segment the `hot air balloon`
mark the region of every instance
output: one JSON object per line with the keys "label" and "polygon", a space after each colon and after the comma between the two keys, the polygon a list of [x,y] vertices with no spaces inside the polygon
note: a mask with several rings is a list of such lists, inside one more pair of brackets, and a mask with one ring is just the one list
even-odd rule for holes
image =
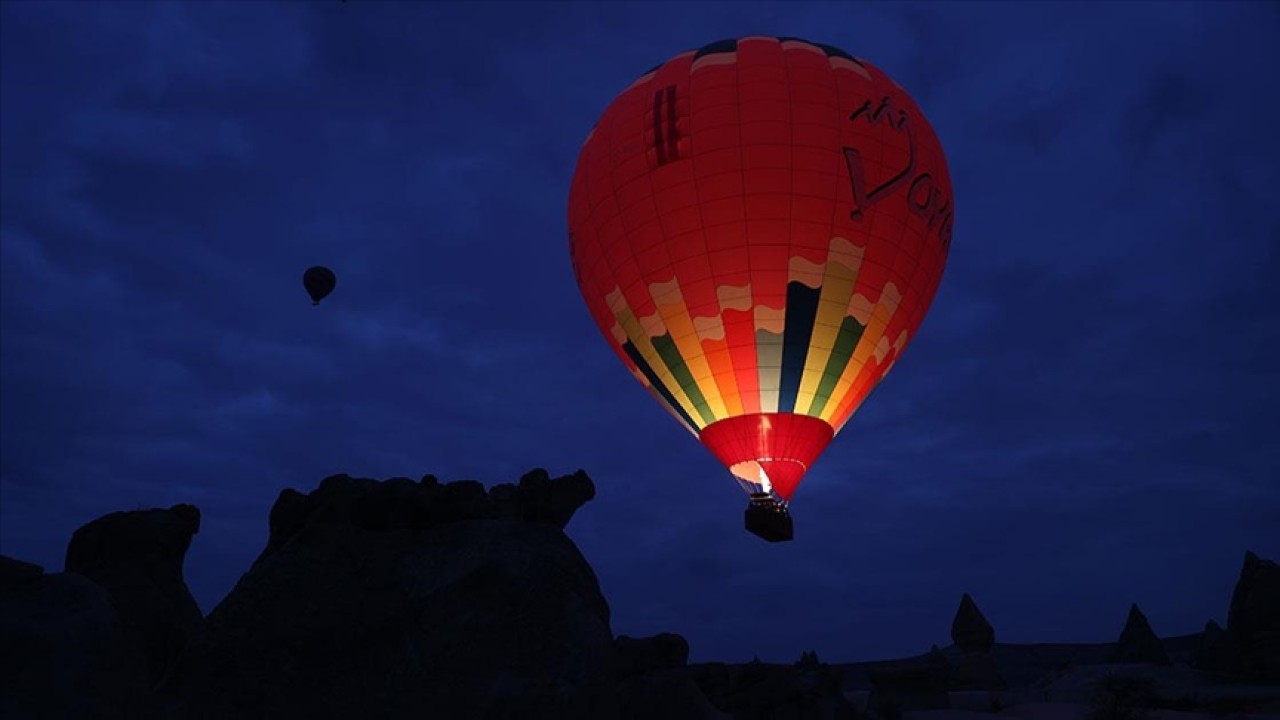
{"label": "hot air balloon", "polygon": [[336,276],[332,270],[323,266],[313,266],[306,270],[303,277],[304,287],[311,298],[314,305],[318,305],[320,301],[331,293],[336,286]]}
{"label": "hot air balloon", "polygon": [[659,402],[725,465],[749,495],[747,529],[769,541],[789,540],[793,533],[788,506],[806,472],[907,348],[936,293],[949,250],[953,218],[952,188],[941,144],[916,103],[885,72],[834,47],[789,37],[749,37],[715,43],[680,54],[640,76],[609,105],[581,147],[568,200],[569,245],[574,274],[591,315],[622,362]]}

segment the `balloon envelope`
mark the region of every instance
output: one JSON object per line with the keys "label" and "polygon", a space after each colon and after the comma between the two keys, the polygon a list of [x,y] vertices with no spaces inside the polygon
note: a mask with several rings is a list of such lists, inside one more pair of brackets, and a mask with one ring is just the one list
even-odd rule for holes
{"label": "balloon envelope", "polygon": [[331,293],[336,286],[336,275],[329,268],[321,266],[314,266],[305,271],[303,279],[304,287],[311,298],[314,305],[318,305],[320,301]]}
{"label": "balloon envelope", "polygon": [[790,500],[803,476],[909,344],[935,295],[949,250],[953,212],[951,184],[941,144],[915,102],[881,70],[838,49],[793,38],[753,37],[716,43],[681,54],[641,76],[609,105],[580,150],[568,200],[569,243],[575,276],[590,313],[622,362],[668,411],[717,456],[748,491]]}

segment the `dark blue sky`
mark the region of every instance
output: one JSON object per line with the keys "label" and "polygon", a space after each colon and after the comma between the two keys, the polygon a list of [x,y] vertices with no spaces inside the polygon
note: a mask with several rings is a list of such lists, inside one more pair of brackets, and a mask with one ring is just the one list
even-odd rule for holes
{"label": "dark blue sky", "polygon": [[[1280,556],[1280,371],[1280,218],[1277,214],[1279,18],[1275,3],[901,4],[381,4],[377,3],[0,4],[0,370],[0,552],[58,569],[73,529],[108,511],[194,502],[205,519],[187,560],[187,581],[208,612],[264,546],[269,507],[283,486],[308,490],[329,473],[511,482],[532,467],[591,473],[599,495],[567,529],[597,570],[619,633],[683,632],[696,659],[791,661],[808,648],[833,661],[911,654],[945,642],[960,593],[971,592],[1005,641],[1106,641],[1118,634],[1130,602],[1139,602],[1159,634],[1187,634],[1224,615],[1244,549]],[[575,287],[566,250],[566,194],[580,142],[608,102],[647,67],[715,39],[753,34],[797,36],[840,46],[888,71],[920,102],[947,149],[958,205],[950,261],[930,315],[902,360],[814,468],[795,499],[796,541],[770,546],[742,530],[743,495],[726,471],[652,400],[605,346]],[[340,287],[320,309],[305,300],[299,274],[315,262],[336,268]]]}

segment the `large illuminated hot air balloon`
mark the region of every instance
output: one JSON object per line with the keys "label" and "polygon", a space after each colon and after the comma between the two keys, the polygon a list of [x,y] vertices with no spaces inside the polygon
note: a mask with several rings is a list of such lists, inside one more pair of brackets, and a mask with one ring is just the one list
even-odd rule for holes
{"label": "large illuminated hot air balloon", "polygon": [[570,251],[577,280],[591,314],[622,361],[663,406],[723,462],[751,496],[747,528],[771,540],[791,539],[788,505],[802,477],[905,350],[935,295],[949,250],[953,213],[952,188],[940,142],[912,98],[882,71],[836,48],[793,38],[752,37],[711,44],[676,56],[638,78],[609,105],[581,148],[569,196]]}

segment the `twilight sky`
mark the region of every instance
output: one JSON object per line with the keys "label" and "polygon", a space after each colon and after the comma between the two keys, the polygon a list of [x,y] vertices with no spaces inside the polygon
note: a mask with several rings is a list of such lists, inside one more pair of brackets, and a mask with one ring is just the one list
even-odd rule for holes
{"label": "twilight sky", "polygon": [[[809,648],[832,662],[911,654],[945,643],[961,592],[971,592],[1005,642],[1112,640],[1131,602],[1139,602],[1160,635],[1191,633],[1224,614],[1244,550],[1280,556],[1280,363],[1279,101],[1274,91],[1280,17],[1276,3],[730,4],[351,3],[0,3],[0,552],[59,570],[71,532],[107,511],[196,503],[204,522],[187,558],[187,581],[207,613],[265,545],[268,509],[283,486],[309,490],[330,473],[511,482],[532,467],[590,473],[599,493],[567,529],[598,572],[619,635],[677,631],[690,638],[693,659],[792,661]],[[679,52],[723,37],[791,35],[839,46],[887,71],[919,101],[947,150],[958,207],[949,264],[930,314],[903,358],[816,465],[795,497],[796,541],[770,546],[742,530],[743,495],[728,473],[648,396],[605,346],[574,285],[566,246],[566,197],[579,145],[608,102],[643,71]],[[316,262],[337,270],[339,289],[318,309],[304,297],[299,275]]]}

